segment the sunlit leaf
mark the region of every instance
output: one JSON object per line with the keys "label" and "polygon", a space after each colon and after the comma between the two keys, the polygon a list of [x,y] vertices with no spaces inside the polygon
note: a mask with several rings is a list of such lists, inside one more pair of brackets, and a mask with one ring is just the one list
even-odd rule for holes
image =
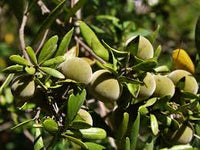
{"label": "sunlit leaf", "polygon": [[29,62],[24,58],[19,55],[11,55],[9,58],[10,60],[18,64],[25,65],[29,65]]}
{"label": "sunlit leaf", "polygon": [[46,60],[50,58],[51,58],[51,57],[54,53],[56,51],[57,47],[58,36],[56,35],[52,37],[44,44],[44,45],[38,57],[38,58],[39,63],[42,63]]}
{"label": "sunlit leaf", "polygon": [[150,116],[151,128],[152,131],[154,135],[157,135],[159,131],[158,126],[158,122],[155,116],[156,115],[151,114]]}
{"label": "sunlit leaf", "polygon": [[32,62],[36,65],[37,64],[37,60],[36,55],[32,48],[29,46],[27,47],[26,48],[27,54],[28,54]]}
{"label": "sunlit leaf", "polygon": [[103,150],[107,149],[103,146],[92,142],[85,142],[86,146],[87,144],[88,150]]}
{"label": "sunlit leaf", "polygon": [[8,67],[3,70],[5,72],[11,72],[16,73],[14,72],[19,72],[23,71],[24,66],[17,64],[15,65],[13,65]]}
{"label": "sunlit leaf", "polygon": [[42,62],[41,66],[50,66],[59,64],[65,61],[65,60],[64,56],[59,56],[55,57],[51,59],[47,60],[43,63]]}
{"label": "sunlit leaf", "polygon": [[123,115],[123,118],[120,124],[118,129],[117,130],[117,139],[119,139],[119,140],[123,138],[127,130],[128,126],[129,119],[129,115],[126,111]]}
{"label": "sunlit leaf", "polygon": [[35,130],[34,143],[34,150],[40,150],[44,149],[44,145],[43,140],[41,133],[41,129],[40,128],[36,128]]}
{"label": "sunlit leaf", "polygon": [[65,77],[63,74],[56,70],[48,67],[40,67],[41,70],[46,73],[56,78],[62,79],[66,78]]}

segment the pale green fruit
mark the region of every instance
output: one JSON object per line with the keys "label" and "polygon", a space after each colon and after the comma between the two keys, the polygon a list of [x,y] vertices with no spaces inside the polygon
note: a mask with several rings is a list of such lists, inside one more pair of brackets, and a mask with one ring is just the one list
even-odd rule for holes
{"label": "pale green fruit", "polygon": [[14,96],[21,99],[26,100],[32,97],[33,97],[33,96],[35,92],[35,82],[31,79],[28,78],[30,77],[25,77],[21,76],[23,77],[16,78],[12,85],[11,90],[12,88],[12,92]]}
{"label": "pale green fruit", "polygon": [[177,142],[180,144],[187,144],[188,143],[192,140],[193,136],[193,130],[189,127],[187,126],[184,131],[182,135],[180,137]]}
{"label": "pale green fruit", "polygon": [[192,75],[190,72],[183,70],[176,70],[172,72],[167,76],[174,82],[175,86],[178,82],[179,81],[184,77],[185,77],[185,85],[183,90],[187,92],[194,93],[192,94],[197,94],[199,86],[198,88],[198,84],[196,80]]}
{"label": "pale green fruit", "polygon": [[62,69],[61,69],[63,74],[67,77],[66,78],[74,80],[78,82],[84,83],[87,84],[90,82],[92,73],[92,70],[89,64],[84,60],[80,58],[76,57],[74,57],[67,59],[62,65]]}
{"label": "pale green fruit", "polygon": [[109,101],[111,102],[116,100],[120,97],[121,93],[121,88],[119,83],[118,80],[113,77],[111,73],[106,70],[97,70],[92,76],[91,82],[90,82],[89,86],[89,90],[92,95],[99,100],[104,102]]}
{"label": "pale green fruit", "polygon": [[154,78],[152,74],[148,72],[143,80],[144,84],[144,85],[141,86],[140,89],[138,97],[139,98],[145,99],[150,97],[152,95],[156,88],[156,83]]}
{"label": "pale green fruit", "polygon": [[58,125],[53,119],[49,118],[48,118],[44,120],[42,124],[43,124],[43,126],[47,132],[48,131],[50,133],[55,134],[58,130]]}
{"label": "pale green fruit", "polygon": [[190,143],[193,137],[193,129],[192,131],[191,127],[183,125],[172,135],[172,139],[171,137],[172,142],[179,144],[186,144]]}
{"label": "pale green fruit", "polygon": [[88,124],[92,126],[93,126],[93,121],[91,116],[90,113],[83,109],[80,109],[78,112],[78,114],[81,118],[82,119]]}
{"label": "pale green fruit", "polygon": [[155,75],[154,78],[156,82],[156,88],[154,92],[154,96],[162,97],[164,96],[168,96],[173,97],[173,96],[175,92],[175,88],[174,84],[171,79],[166,76],[159,75]]}
{"label": "pale green fruit", "polygon": [[[139,37],[139,41],[138,50],[136,56],[142,59],[146,59],[153,58],[154,52],[154,51],[153,47],[149,40],[142,36]],[[135,38],[137,37],[134,36],[127,40],[126,45]]]}

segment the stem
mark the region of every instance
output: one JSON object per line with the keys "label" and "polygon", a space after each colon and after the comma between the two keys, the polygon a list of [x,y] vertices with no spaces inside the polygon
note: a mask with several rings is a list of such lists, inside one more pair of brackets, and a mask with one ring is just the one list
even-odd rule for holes
{"label": "stem", "polygon": [[88,52],[89,52],[92,57],[96,59],[103,64],[107,63],[101,58],[96,55],[92,50],[93,49],[91,49],[81,40],[76,36],[75,35],[75,39],[77,42],[78,43]]}
{"label": "stem", "polygon": [[23,18],[22,17],[22,22],[19,29],[19,35],[20,43],[22,51],[23,54],[26,59],[30,62],[30,60],[26,51],[26,48],[24,35],[24,31],[28,18],[28,11],[27,13],[28,9],[28,4],[26,4]]}

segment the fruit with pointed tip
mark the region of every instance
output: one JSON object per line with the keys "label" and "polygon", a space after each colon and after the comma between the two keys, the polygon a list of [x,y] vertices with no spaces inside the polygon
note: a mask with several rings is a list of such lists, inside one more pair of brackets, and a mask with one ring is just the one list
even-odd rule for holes
{"label": "fruit with pointed tip", "polygon": [[94,96],[97,99],[104,102],[111,102],[115,101],[120,97],[121,93],[121,87],[117,79],[113,77],[113,76],[109,71],[105,70],[102,69],[95,72],[92,76],[92,77],[91,81],[88,87],[89,89],[90,94]]}
{"label": "fruit with pointed tip", "polygon": [[34,96],[35,90],[35,83],[33,79],[32,81],[32,78],[28,76],[27,77],[25,76],[19,76],[21,77],[17,77],[14,81],[11,87],[13,95],[18,98],[23,100],[27,100]]}
{"label": "fruit with pointed tip", "polygon": [[174,82],[175,86],[181,79],[185,78],[183,90],[187,92],[194,93],[192,94],[197,94],[199,86],[198,88],[198,84],[196,80],[192,75],[190,72],[183,70],[176,70],[172,72],[167,76]]}
{"label": "fruit with pointed tip", "polygon": [[144,84],[145,85],[140,86],[140,90],[139,93],[138,98],[145,99],[149,98],[153,93],[155,91],[156,87],[156,83],[154,78],[152,74],[148,72],[143,80]]}
{"label": "fruit with pointed tip", "polygon": [[[154,52],[153,46],[152,45],[148,39],[142,36],[139,36],[139,40],[138,49],[136,56],[142,59],[146,59],[153,58]],[[136,36],[129,38],[126,43],[127,46],[129,42],[130,43],[134,38],[135,40]]]}
{"label": "fruit with pointed tip", "polygon": [[76,57],[72,57],[72,58],[67,59],[63,64],[61,69],[63,74],[64,74],[66,78],[74,80],[78,82],[85,83],[83,84],[88,84],[90,82],[92,73],[92,70],[89,64],[84,60],[80,58]]}
{"label": "fruit with pointed tip", "polygon": [[175,88],[174,84],[171,79],[166,76],[159,75],[155,75],[154,78],[156,82],[156,88],[153,95],[156,96],[160,97],[167,96],[173,97],[173,96],[175,92]]}

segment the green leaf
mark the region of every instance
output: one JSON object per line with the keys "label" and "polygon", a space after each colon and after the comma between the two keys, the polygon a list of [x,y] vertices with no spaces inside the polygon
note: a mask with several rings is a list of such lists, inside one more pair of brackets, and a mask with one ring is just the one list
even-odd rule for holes
{"label": "green leaf", "polygon": [[45,129],[47,131],[54,134],[58,131],[58,125],[53,119],[49,118],[48,118],[44,120],[42,124],[43,124],[43,126]]}
{"label": "green leaf", "polygon": [[33,64],[37,65],[37,60],[36,55],[33,49],[29,46],[27,47],[26,48],[27,54],[28,54],[30,58],[33,63]]}
{"label": "green leaf", "polygon": [[4,89],[4,88],[8,86],[12,80],[14,76],[14,74],[9,74],[8,76],[2,85],[1,84],[0,90],[0,94],[2,94],[2,93]]}
{"label": "green leaf", "polygon": [[57,46],[58,36],[56,35],[52,37],[44,44],[44,45],[39,55],[38,60],[40,64],[44,62],[44,61],[48,59],[53,55],[57,48]]}
{"label": "green leaf", "polygon": [[153,70],[157,73],[165,73],[170,72],[169,68],[165,65],[163,65],[161,66],[157,67]]}
{"label": "green leaf", "polygon": [[152,139],[150,143],[146,143],[144,149],[149,150],[154,150],[154,139]]}
{"label": "green leaf", "polygon": [[73,16],[79,9],[83,7],[83,5],[88,1],[86,0],[81,0],[77,1],[77,3],[72,7],[74,8],[71,8],[68,12],[66,17],[65,18],[65,22],[68,22],[69,18]]}
{"label": "green leaf", "polygon": [[87,144],[88,150],[103,150],[107,149],[103,146],[92,142],[85,142],[86,146]]}
{"label": "green leaf", "polygon": [[195,33],[195,40],[196,48],[199,55],[200,53],[200,18],[199,16],[196,24]]}
{"label": "green leaf", "polygon": [[132,69],[136,71],[151,71],[155,66],[156,68],[157,62],[157,61],[153,59],[150,59],[146,60],[136,65],[132,66]]}
{"label": "green leaf", "polygon": [[154,135],[157,135],[159,131],[158,126],[158,122],[155,116],[156,115],[150,114],[150,115],[151,129]]}
{"label": "green leaf", "polygon": [[67,107],[67,114],[66,119],[68,120],[66,120],[69,125],[73,120],[77,114],[78,111],[83,104],[86,98],[86,91],[85,89],[83,90],[79,93],[76,95],[75,95],[72,93],[69,97]]}
{"label": "green leaf", "polygon": [[160,44],[155,51],[154,56],[154,58],[158,59],[162,51],[162,48]]}
{"label": "green leaf", "polygon": [[126,47],[126,51],[129,52],[134,56],[137,54],[138,50],[139,40],[140,36],[138,36],[135,38],[131,41],[130,41]]}
{"label": "green leaf", "polygon": [[31,75],[35,74],[36,70],[34,67],[30,67],[26,66],[25,69],[26,72],[30,75]]}
{"label": "green leaf", "polygon": [[11,130],[13,130],[26,124],[34,120],[35,119],[29,119],[25,121],[16,125],[17,126],[12,127]]}
{"label": "green leaf", "polygon": [[42,137],[40,128],[36,128],[35,131],[34,144],[34,150],[40,150],[44,149],[43,137],[42,139]]}
{"label": "green leaf", "polygon": [[86,129],[91,127],[91,125],[82,120],[74,120],[72,123],[71,128],[76,129]]}
{"label": "green leaf", "polygon": [[40,67],[41,70],[46,73],[56,78],[62,79],[66,78],[65,77],[63,74],[56,70],[48,67]]}
{"label": "green leaf", "polygon": [[135,150],[136,148],[137,140],[139,132],[140,122],[140,114],[138,111],[137,117],[133,124],[131,128],[131,133],[130,138],[131,146],[131,150]]}
{"label": "green leaf", "polygon": [[109,59],[109,54],[107,49],[105,49],[105,48],[101,43],[94,32],[93,32],[87,24],[82,21],[79,21],[81,33],[82,33],[83,37],[88,45],[90,46],[96,55],[97,55],[106,61],[110,60]]}
{"label": "green leaf", "polygon": [[88,149],[87,145],[80,140],[81,139],[74,138],[74,137],[63,134],[61,135],[71,141],[80,146],[84,149]]}
{"label": "green leaf", "polygon": [[123,120],[121,122],[119,127],[117,131],[117,139],[121,140],[124,136],[127,130],[128,126],[129,119],[129,115],[126,111],[123,115]]}
{"label": "green leaf", "polygon": [[33,41],[32,40],[32,45],[36,45],[35,44],[39,42],[37,41],[41,41],[45,32],[57,18],[60,13],[62,9],[65,5],[66,0],[61,1],[58,5],[57,5],[55,9],[53,9],[46,19],[45,19],[36,35]]}
{"label": "green leaf", "polygon": [[130,145],[130,141],[129,137],[126,137],[125,142],[125,150],[131,150],[130,147],[131,149]]}
{"label": "green leaf", "polygon": [[106,137],[106,131],[104,129],[93,127],[86,129],[81,129],[79,130],[82,136],[82,138],[93,140],[99,140],[107,138]]}
{"label": "green leaf", "polygon": [[19,55],[11,55],[9,58],[10,60],[18,64],[25,65],[29,65],[29,62],[25,59]]}
{"label": "green leaf", "polygon": [[42,62],[41,66],[48,66],[57,65],[65,61],[65,57],[63,56],[57,56],[57,57],[47,60],[43,63]]}
{"label": "green leaf", "polygon": [[194,150],[194,149],[191,145],[187,144],[185,145],[176,145],[168,149],[169,148],[165,148],[159,150]]}
{"label": "green leaf", "polygon": [[118,79],[120,82],[125,83],[137,84],[141,84],[144,82],[138,81],[140,80],[130,78],[123,76],[119,76]]}
{"label": "green leaf", "polygon": [[74,28],[72,28],[63,38],[60,44],[55,56],[60,56],[64,54],[68,49],[69,44],[71,40],[74,30]]}
{"label": "green leaf", "polygon": [[151,106],[156,103],[156,102],[158,98],[154,97],[154,98],[149,99],[145,104],[139,107],[139,111],[140,109],[146,107],[144,108]]}
{"label": "green leaf", "polygon": [[140,85],[139,84],[131,83],[126,83],[126,85],[129,91],[132,95],[135,99],[138,95],[140,90]]}
{"label": "green leaf", "polygon": [[13,65],[8,67],[3,70],[5,72],[11,72],[16,73],[14,72],[19,72],[23,71],[24,66],[16,64],[17,65]]}
{"label": "green leaf", "polygon": [[160,29],[160,25],[158,25],[155,31],[151,34],[150,41],[152,43],[153,43],[157,40],[156,39],[158,36]]}

